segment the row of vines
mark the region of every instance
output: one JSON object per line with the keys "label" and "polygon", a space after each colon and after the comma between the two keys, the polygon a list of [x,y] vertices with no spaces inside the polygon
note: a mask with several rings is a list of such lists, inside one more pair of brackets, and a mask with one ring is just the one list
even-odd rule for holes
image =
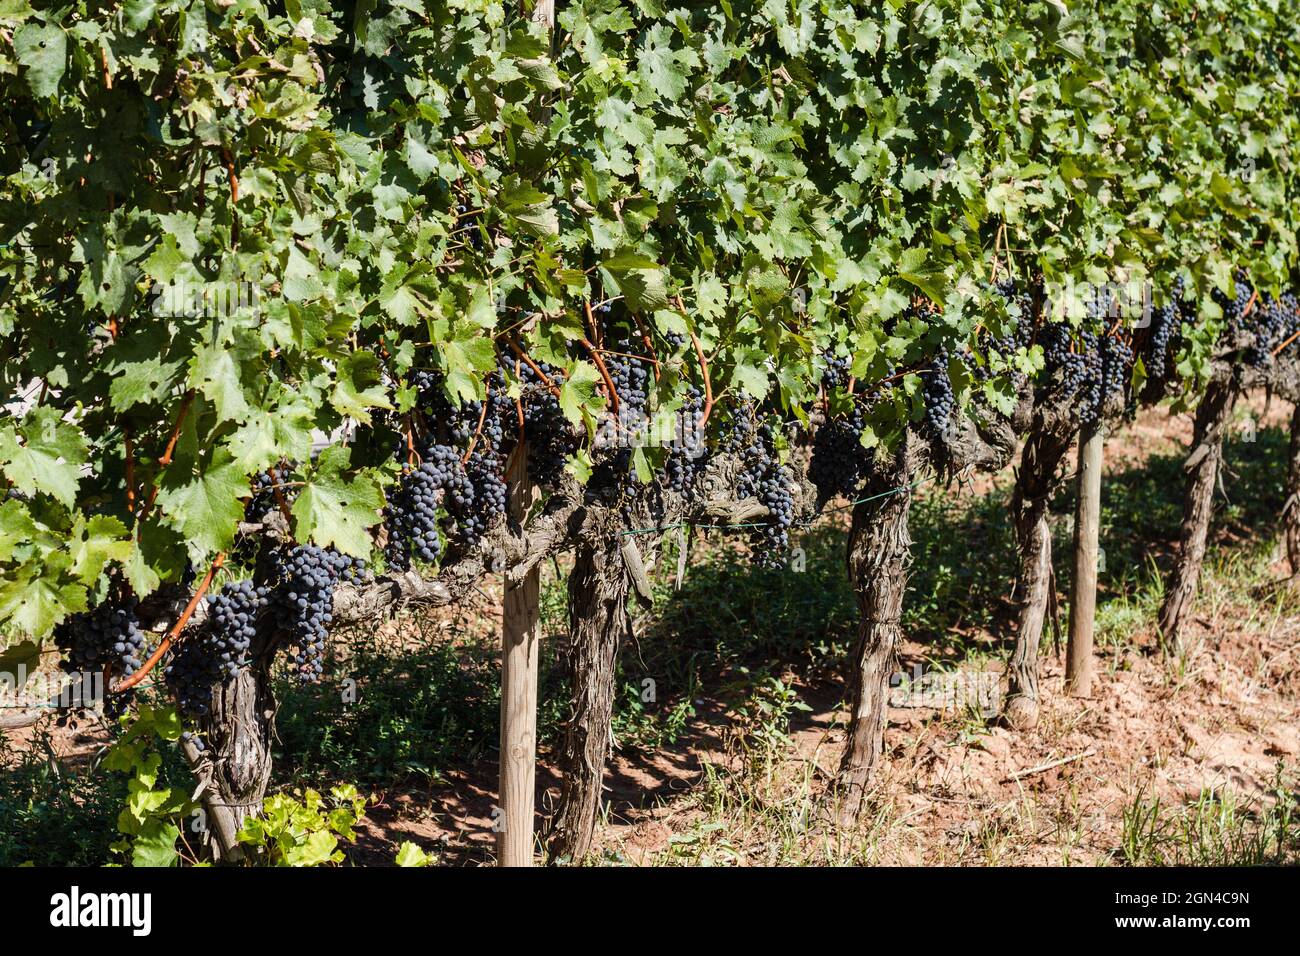
{"label": "row of vines", "polygon": [[[856,818],[881,751],[886,691],[907,586],[909,502],[918,483],[1001,469],[1020,455],[1012,507],[1020,558],[1018,643],[1008,666],[1007,722],[1032,727],[1039,708],[1038,652],[1055,587],[1046,511],[1076,443],[1094,475],[1102,438],[1148,404],[1197,409],[1181,546],[1159,625],[1173,652],[1195,594],[1225,426],[1238,395],[1260,386],[1300,401],[1299,218],[1300,24],[1287,1],[734,0],[724,4],[574,0],[505,5],[487,0],[74,0],[70,4],[0,0],[0,475],[0,634],[33,660],[54,649],[71,675],[102,675],[109,713],[173,704],[186,728],[179,744],[207,796],[211,856],[237,859],[239,830],[264,807],[274,730],[273,666],[319,681],[332,630],[462,600],[489,574],[504,578],[501,859],[531,861],[539,564],[569,552],[571,714],[559,751],[565,790],[546,837],[552,858],[580,859],[592,844],[628,603],[649,597],[646,569],[680,528],[709,527],[748,538],[756,563],[785,562],[791,534],[830,507],[853,509],[845,553],[862,617],[846,677],[852,715],[839,778],[829,792],[842,821]],[[1087,694],[1088,595],[1072,604],[1072,687]]]}

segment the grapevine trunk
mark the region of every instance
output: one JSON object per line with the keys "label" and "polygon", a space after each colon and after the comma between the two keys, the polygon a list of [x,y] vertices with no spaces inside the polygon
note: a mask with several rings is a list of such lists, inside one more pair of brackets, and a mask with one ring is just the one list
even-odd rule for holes
{"label": "grapevine trunk", "polygon": [[617,541],[580,545],[568,583],[570,628],[568,667],[571,680],[572,711],[561,738],[559,753],[561,788],[559,807],[552,821],[547,855],[552,862],[566,859],[577,864],[589,853],[600,812],[603,771],[610,752],[617,657],[627,625],[626,606],[628,583]]}
{"label": "grapevine trunk", "polygon": [[854,507],[848,544],[847,563],[860,611],[857,639],[851,659],[852,706],[846,748],[841,761],[837,788],[841,824],[855,823],[861,813],[869,777],[882,751],[889,675],[901,631],[900,618],[907,583],[910,545],[908,518],[912,467],[908,459],[908,440],[898,451],[893,467],[880,469],[866,484],[863,501]]}
{"label": "grapevine trunk", "polygon": [[1196,412],[1194,437],[1186,464],[1186,489],[1178,555],[1171,572],[1159,618],[1159,630],[1170,652],[1179,653],[1183,650],[1182,635],[1192,606],[1205,553],[1214,492],[1221,462],[1224,435],[1238,392],[1235,379],[1212,380]]}
{"label": "grapevine trunk", "polygon": [[1051,532],[1047,519],[1049,502],[1060,482],[1058,475],[1060,463],[1070,448],[1073,428],[1066,424],[1053,428],[1042,423],[1025,444],[1013,494],[1012,513],[1020,561],[1019,576],[1020,602],[1016,645],[1008,665],[1008,688],[1003,710],[1007,722],[1018,729],[1032,729],[1037,723],[1039,708],[1039,653],[1044,623],[1054,587]]}

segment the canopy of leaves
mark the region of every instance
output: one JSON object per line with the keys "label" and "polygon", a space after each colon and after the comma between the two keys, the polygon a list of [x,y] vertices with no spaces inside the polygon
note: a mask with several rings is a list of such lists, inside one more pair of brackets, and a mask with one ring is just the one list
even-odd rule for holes
{"label": "canopy of leaves", "polygon": [[[554,36],[510,5],[474,0],[332,3],[327,0],[129,0],[117,5],[0,0],[0,399],[0,473],[11,496],[0,508],[0,627],[35,637],[92,600],[118,572],[142,594],[230,546],[254,472],[280,461],[303,462],[292,520],[297,536],[362,554],[395,470],[388,454],[332,452],[312,463],[312,444],[410,404],[403,385],[414,367],[440,371],[455,400],[479,396],[507,330],[564,376],[566,413],[590,423],[603,404],[592,365],[568,344],[584,336],[585,305],[617,298],[655,332],[695,332],[722,403],[753,397],[800,414],[818,394],[820,353],[837,347],[866,383],[919,365],[1001,320],[987,290],[991,265],[1049,279],[1150,278],[1163,290],[1180,271],[1202,294],[1244,264],[1264,287],[1284,285],[1296,263],[1300,70],[1295,10],[1279,0],[1000,2],[996,0],[798,0],[672,5],[655,0],[560,0]],[[662,404],[695,373],[693,349],[663,350]],[[904,403],[881,405],[869,425],[885,441],[915,412]],[[1203,358],[1215,333],[1213,305],[1187,347]],[[899,321],[915,296],[941,306],[929,321]]]}

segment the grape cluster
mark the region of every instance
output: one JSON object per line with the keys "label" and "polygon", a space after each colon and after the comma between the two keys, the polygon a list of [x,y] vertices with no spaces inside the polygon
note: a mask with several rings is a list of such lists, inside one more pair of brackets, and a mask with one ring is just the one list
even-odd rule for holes
{"label": "grape cluster", "polygon": [[1144,358],[1144,364],[1151,380],[1159,382],[1167,379],[1172,371],[1173,344],[1184,319],[1195,319],[1194,308],[1184,296],[1184,280],[1179,276],[1175,279],[1169,300],[1152,311]]}
{"label": "grape cluster", "polygon": [[621,415],[624,423],[634,423],[644,418],[648,405],[650,372],[646,362],[630,356],[637,353],[631,341],[625,337],[613,341],[612,351],[625,354],[607,354],[603,360],[617,393]]}
{"label": "grape cluster", "polygon": [[865,422],[865,402],[856,402],[848,413],[830,418],[815,431],[809,470],[809,478],[818,490],[819,500],[823,503],[838,495],[853,499],[870,470],[874,457],[874,450],[862,448],[861,437]]}
{"label": "grape cluster", "polygon": [[1069,325],[1057,323],[1047,326],[1039,332],[1038,341],[1043,350],[1045,367],[1048,372],[1059,379],[1061,389],[1065,395],[1071,396],[1077,393],[1085,375],[1085,365],[1083,356],[1073,351],[1073,342]]}
{"label": "grape cluster", "polygon": [[1274,351],[1285,345],[1290,345],[1294,334],[1300,330],[1300,315],[1294,295],[1286,293],[1276,298],[1268,294],[1256,294],[1244,273],[1238,273],[1235,283],[1235,295],[1231,300],[1217,289],[1212,292],[1212,298],[1224,309],[1229,334],[1236,338],[1246,338],[1250,343],[1243,349],[1242,358],[1247,365],[1254,368],[1264,368],[1272,364]]}
{"label": "grape cluster", "polygon": [[827,392],[847,387],[850,376],[850,370],[852,362],[851,356],[839,356],[830,351],[823,354],[824,368],[822,376],[822,386]]}
{"label": "grape cluster", "polygon": [[[226,678],[235,676],[246,663],[256,631],[258,615],[269,602],[269,589],[245,580],[226,585],[221,591],[206,598],[208,616],[202,629],[188,636],[174,647],[170,661],[163,671],[164,678],[176,699],[179,711],[187,717],[198,718],[209,714],[212,687]],[[202,749],[201,740],[195,745]]]}
{"label": "grape cluster", "polygon": [[468,544],[476,544],[497,519],[505,515],[507,504],[507,485],[501,474],[500,464],[494,457],[474,452],[466,463],[462,472],[456,475],[448,486],[448,510],[455,522],[457,534]]}
{"label": "grape cluster", "polygon": [[1049,371],[1058,373],[1063,393],[1072,398],[1083,422],[1089,424],[1099,422],[1107,403],[1112,397],[1123,394],[1129,386],[1135,355],[1130,344],[1122,338],[1111,335],[1101,335],[1088,329],[1080,329],[1072,337],[1069,325],[1053,324],[1042,330],[1038,339],[1043,346],[1046,366]]}
{"label": "grape cluster", "polygon": [[1101,363],[1100,380],[1101,401],[1091,410],[1085,410],[1085,420],[1095,422],[1100,418],[1103,405],[1111,396],[1123,394],[1126,390],[1131,379],[1132,368],[1134,361],[1134,353],[1130,344],[1121,338],[1114,336],[1105,336],[1099,350]]}
{"label": "grape cluster", "polygon": [[742,407],[730,422],[731,433],[724,442],[724,448],[741,455],[744,465],[737,479],[737,493],[742,498],[753,497],[768,508],[769,514],[751,534],[751,558],[758,567],[779,568],[789,547],[789,535],[794,519],[793,478],[788,468],[781,464],[776,450],[774,429],[768,423],[756,424],[750,409]]}
{"label": "grape cluster", "polygon": [[925,422],[932,437],[940,437],[946,434],[951,424],[953,414],[956,409],[956,399],[949,372],[949,355],[946,349],[941,349],[935,357],[930,368],[922,374],[923,396],[925,407]]}
{"label": "grape cluster", "polygon": [[[1033,305],[1034,294],[1032,289],[1018,290],[1014,279],[1005,278],[994,283],[994,291],[1008,301],[1009,310],[1016,320],[1015,328],[1009,333],[997,337],[989,336],[983,344],[988,351],[996,351],[1003,359],[1009,359],[1023,349],[1028,349],[1033,342],[1035,329]],[[988,365],[966,361],[967,366],[978,381],[987,381],[993,374]],[[1027,377],[1022,372],[1014,371],[1011,376],[1011,380],[1017,391],[1027,383]]]}
{"label": "grape cluster", "polygon": [[677,417],[676,441],[665,459],[663,471],[663,480],[672,491],[684,495],[688,494],[694,489],[695,483],[708,466],[702,423],[704,396],[696,386],[689,385],[686,392],[686,400]]}
{"label": "grape cluster", "polygon": [[[287,466],[263,471],[254,476],[251,483],[253,494],[245,508],[245,520],[251,522],[260,522],[269,514],[279,508],[279,502],[276,492],[276,486],[283,483],[283,474],[295,466],[290,462]],[[291,504],[296,496],[296,489],[282,488],[278,492],[287,504]]]}
{"label": "grape cluster", "polygon": [[207,600],[213,652],[220,668],[230,676],[235,676],[248,657],[252,639],[256,636],[256,620],[258,612],[267,604],[269,591],[266,587],[258,587],[248,579],[225,586],[219,593],[208,595]]}
{"label": "grape cluster", "polygon": [[[519,374],[525,393],[523,398],[524,428],[529,450],[528,465],[530,476],[538,485],[555,486],[562,479],[567,458],[576,450],[577,445],[557,398],[527,363],[520,363]],[[540,370],[554,383],[560,371],[544,363],[538,363]]]}
{"label": "grape cluster", "polygon": [[333,550],[311,545],[302,545],[273,554],[273,574],[276,582],[272,598],[278,626],[287,634],[291,645],[291,659],[302,683],[317,682],[322,674],[325,642],[332,619],[333,593],[340,581],[357,581],[364,575],[364,562]]}
{"label": "grape cluster", "polygon": [[130,677],[142,666],[146,640],[137,616],[137,602],[133,597],[109,599],[90,611],[71,615],[54,629],[56,644],[65,655],[62,667],[68,673],[99,673],[111,668],[119,679]]}
{"label": "grape cluster", "polygon": [[459,457],[454,448],[446,445],[430,445],[425,448],[420,465],[405,465],[396,491],[390,496],[385,512],[387,535],[385,557],[390,567],[400,570],[409,570],[413,556],[427,563],[435,562],[441,554],[442,544],[438,530],[439,493],[453,486],[456,479],[462,477]]}

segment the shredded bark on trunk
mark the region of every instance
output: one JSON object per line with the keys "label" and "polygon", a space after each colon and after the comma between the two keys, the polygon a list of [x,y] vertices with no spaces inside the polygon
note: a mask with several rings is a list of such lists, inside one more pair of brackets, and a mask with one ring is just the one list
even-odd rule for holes
{"label": "shredded bark on trunk", "polygon": [[1238,393],[1236,380],[1229,378],[1212,380],[1197,410],[1193,442],[1184,467],[1187,474],[1183,516],[1178,554],[1168,580],[1165,599],[1159,615],[1159,630],[1169,650],[1174,653],[1183,653],[1182,633],[1191,611],[1205,554],[1209,525],[1213,509],[1213,496],[1222,459],[1222,447],[1227,425]]}
{"label": "shredded bark on trunk", "polygon": [[836,789],[840,824],[852,825],[861,814],[871,773],[882,753],[889,677],[901,631],[900,618],[907,582],[911,540],[908,525],[913,469],[909,439],[905,439],[891,466],[881,469],[868,480],[863,497],[872,499],[854,506],[846,558],[860,613],[857,638],[851,660],[852,702],[846,747],[842,757]]}
{"label": "shredded bark on trunk", "polygon": [[1073,422],[1067,419],[1048,422],[1039,414],[1034,430],[1023,449],[1012,500],[1011,509],[1020,564],[1018,585],[1019,605],[1016,644],[1007,668],[1008,686],[1004,706],[1004,717],[1011,726],[1024,730],[1036,727],[1039,710],[1039,654],[1044,624],[1054,583],[1051,531],[1047,519],[1049,502],[1060,484],[1060,464],[1072,446]]}
{"label": "shredded bark on trunk", "polygon": [[600,813],[603,773],[610,752],[618,652],[627,628],[626,607],[629,581],[617,541],[579,546],[568,582],[570,638],[567,666],[571,681],[571,713],[563,731],[557,757],[562,780],[558,813],[552,818],[548,846],[548,860],[578,863],[589,853]]}

